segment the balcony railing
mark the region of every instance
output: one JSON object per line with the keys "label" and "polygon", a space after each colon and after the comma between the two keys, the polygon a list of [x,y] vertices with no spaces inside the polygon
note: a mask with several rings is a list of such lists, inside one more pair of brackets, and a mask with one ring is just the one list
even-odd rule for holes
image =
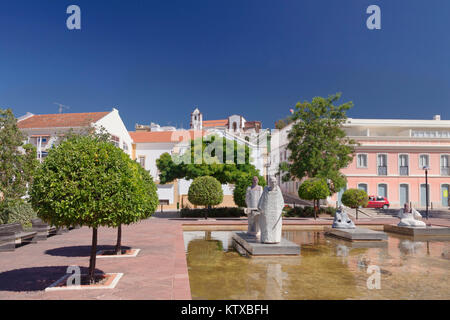
{"label": "balcony railing", "polygon": [[378,175],[385,176],[387,175],[387,166],[378,166]]}
{"label": "balcony railing", "polygon": [[400,175],[403,176],[408,176],[409,174],[409,167],[407,166],[400,166]]}
{"label": "balcony railing", "polygon": [[450,167],[441,167],[441,175],[446,176],[450,176]]}

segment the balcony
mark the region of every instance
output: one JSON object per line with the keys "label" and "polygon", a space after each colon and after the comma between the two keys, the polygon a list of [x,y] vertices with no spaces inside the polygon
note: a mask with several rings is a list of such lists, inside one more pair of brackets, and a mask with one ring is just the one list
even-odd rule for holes
{"label": "balcony", "polygon": [[450,176],[450,167],[441,167],[441,175],[444,176]]}
{"label": "balcony", "polygon": [[409,174],[409,167],[407,166],[400,166],[399,174],[402,176],[408,176]]}
{"label": "balcony", "polygon": [[378,166],[378,175],[383,176],[387,176],[387,166]]}

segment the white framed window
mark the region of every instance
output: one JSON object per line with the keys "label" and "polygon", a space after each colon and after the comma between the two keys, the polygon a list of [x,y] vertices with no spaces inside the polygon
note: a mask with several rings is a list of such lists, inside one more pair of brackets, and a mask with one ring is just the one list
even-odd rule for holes
{"label": "white framed window", "polygon": [[139,162],[142,167],[145,168],[145,156],[139,156]]}
{"label": "white framed window", "polygon": [[440,163],[441,171],[441,175],[446,176],[450,176],[450,155],[446,154],[444,154],[440,156]]}
{"label": "white framed window", "polygon": [[400,154],[399,157],[399,175],[406,176],[410,175],[409,174],[409,155],[407,154]]}
{"label": "white framed window", "polygon": [[425,167],[429,167],[430,164],[429,159],[429,155],[427,154],[423,154],[419,155],[419,168],[422,169]]}
{"label": "white framed window", "polygon": [[115,146],[120,148],[120,138],[116,136],[112,135],[111,134],[110,140]]}
{"label": "white framed window", "polygon": [[123,142],[123,148],[121,148],[125,151],[128,151],[129,150],[128,145],[127,143]]}
{"label": "white framed window", "polygon": [[368,155],[366,154],[357,154],[357,168],[367,168],[368,166]]}

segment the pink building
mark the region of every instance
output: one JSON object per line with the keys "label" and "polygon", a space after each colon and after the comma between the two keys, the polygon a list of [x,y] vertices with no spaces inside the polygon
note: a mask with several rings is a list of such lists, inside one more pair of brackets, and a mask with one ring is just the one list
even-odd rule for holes
{"label": "pink building", "polygon": [[[440,120],[440,116],[435,116],[433,120],[348,119],[345,129],[348,136],[359,142],[353,162],[342,171],[347,177],[347,188],[357,188],[364,189],[370,195],[386,196],[393,208],[401,207],[406,202],[411,202],[414,207],[421,208],[426,207],[426,195],[425,172],[424,167],[428,167],[429,205],[435,208],[449,208],[450,174],[450,120]],[[282,162],[288,155],[286,149],[287,139],[283,138],[289,130],[291,125],[280,131],[280,142],[278,147],[272,150],[278,154]],[[296,194],[299,182],[289,182],[280,184],[286,193]],[[340,203],[340,198],[344,190],[327,199],[330,204]]]}

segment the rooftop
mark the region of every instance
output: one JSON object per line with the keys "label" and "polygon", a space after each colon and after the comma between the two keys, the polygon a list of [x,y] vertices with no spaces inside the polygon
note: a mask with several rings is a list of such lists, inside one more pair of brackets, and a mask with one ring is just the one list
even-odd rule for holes
{"label": "rooftop", "polygon": [[75,127],[84,127],[96,122],[111,112],[109,111],[105,112],[77,113],[48,114],[40,115],[31,115],[23,119],[24,120],[19,119],[17,124],[20,129],[42,128]]}

